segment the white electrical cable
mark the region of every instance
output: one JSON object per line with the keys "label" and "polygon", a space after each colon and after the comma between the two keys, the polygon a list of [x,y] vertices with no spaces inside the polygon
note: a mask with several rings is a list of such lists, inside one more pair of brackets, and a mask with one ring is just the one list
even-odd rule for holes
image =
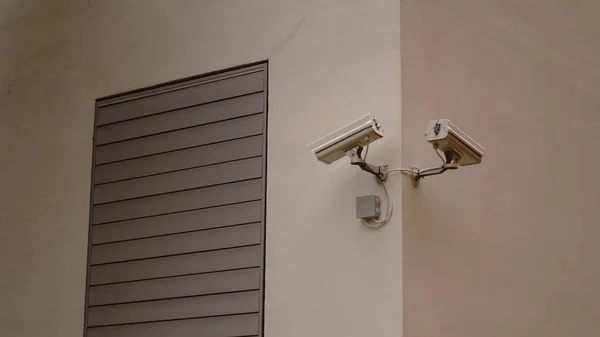
{"label": "white electrical cable", "polygon": [[441,160],[443,165],[447,164],[446,163],[445,159],[443,157],[440,153],[439,149],[437,147],[435,148],[434,148],[436,153]]}
{"label": "white electrical cable", "polygon": [[399,168],[397,169],[392,169],[388,170],[386,175],[385,178],[387,178],[387,174],[394,172],[399,172],[412,174],[417,172],[410,169],[403,168]]}
{"label": "white electrical cable", "polygon": [[[423,170],[415,169],[400,168],[392,169],[388,170],[380,179],[380,181],[383,186],[386,196],[386,213],[384,218],[380,219],[370,219],[372,223],[368,220],[362,219],[363,223],[368,227],[372,229],[377,229],[382,227],[389,222],[392,216],[393,212],[393,201],[388,190],[386,182],[389,174],[394,172],[398,172],[405,173],[410,175],[417,176],[420,174],[427,173],[438,170],[446,170],[446,162],[444,158],[438,149],[434,148],[437,155],[442,161],[442,167],[431,168]],[[365,148],[365,151],[363,161],[367,161],[366,160],[368,153],[369,148],[368,144]]]}
{"label": "white electrical cable", "polygon": [[389,173],[398,172],[404,173],[411,174],[427,173],[432,171],[444,169],[445,165],[446,165],[445,160],[438,149],[436,147],[435,151],[438,156],[442,161],[442,165],[441,167],[437,167],[424,170],[420,170],[416,169],[415,170],[404,168],[400,168],[392,169],[388,170],[383,179],[386,180],[388,177]]}
{"label": "white electrical cable", "polygon": [[[387,206],[385,217],[382,219],[370,219],[375,223],[371,223],[366,220],[362,220],[365,225],[372,229],[377,229],[383,226],[391,219],[393,211],[393,201],[390,195],[385,181],[381,181],[385,191],[386,195],[386,208]],[[368,155],[369,149],[369,145],[365,145],[365,151],[363,157],[363,162],[366,161]]]}

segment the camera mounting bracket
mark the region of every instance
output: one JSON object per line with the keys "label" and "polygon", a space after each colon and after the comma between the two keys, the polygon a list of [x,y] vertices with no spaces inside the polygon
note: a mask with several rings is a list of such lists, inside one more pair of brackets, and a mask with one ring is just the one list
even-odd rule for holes
{"label": "camera mounting bracket", "polygon": [[365,159],[362,158],[362,153],[364,149],[360,144],[350,149],[345,152],[350,159],[351,165],[355,165],[359,166],[362,170],[372,174],[377,178],[378,182],[384,181],[387,177],[388,165],[382,165],[378,166],[366,163]]}

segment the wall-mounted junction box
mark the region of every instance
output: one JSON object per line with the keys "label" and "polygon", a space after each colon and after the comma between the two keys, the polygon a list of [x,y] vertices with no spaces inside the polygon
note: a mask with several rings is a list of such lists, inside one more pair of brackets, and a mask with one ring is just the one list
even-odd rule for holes
{"label": "wall-mounted junction box", "polygon": [[379,197],[375,195],[368,195],[362,196],[356,198],[356,218],[367,219],[378,218],[380,214],[380,206],[381,202]]}

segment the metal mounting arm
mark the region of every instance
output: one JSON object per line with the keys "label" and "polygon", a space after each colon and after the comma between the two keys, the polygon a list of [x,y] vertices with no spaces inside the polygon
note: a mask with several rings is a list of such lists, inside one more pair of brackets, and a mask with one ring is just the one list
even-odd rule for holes
{"label": "metal mounting arm", "polygon": [[437,150],[437,146],[433,146],[436,152],[443,162],[442,166],[438,167],[423,169],[422,170],[417,167],[411,167],[412,172],[411,177],[414,185],[416,188],[419,184],[420,179],[428,176],[439,175],[443,173],[448,170],[453,170],[458,169],[458,164],[457,162],[460,157],[453,152],[449,151],[444,153],[445,159],[441,156]]}
{"label": "metal mounting arm", "polygon": [[417,187],[419,183],[420,179],[429,176],[439,175],[443,173],[448,170],[454,170],[458,168],[458,165],[454,163],[445,164],[440,167],[429,168],[421,170],[416,167],[411,167],[412,172],[411,176],[414,186]]}
{"label": "metal mounting arm", "polygon": [[345,152],[347,153],[345,154],[350,158],[351,164],[359,166],[362,170],[375,175],[378,181],[384,181],[386,176],[387,170],[388,169],[387,165],[376,166],[371,164],[366,163],[366,161],[361,157],[363,149],[363,146],[358,145]]}

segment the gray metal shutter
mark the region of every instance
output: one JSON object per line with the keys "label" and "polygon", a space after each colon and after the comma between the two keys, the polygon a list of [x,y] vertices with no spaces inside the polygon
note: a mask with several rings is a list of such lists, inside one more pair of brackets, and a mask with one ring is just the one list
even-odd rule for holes
{"label": "gray metal shutter", "polygon": [[99,101],[96,114],[92,203],[85,329],[88,337],[211,337],[262,336],[263,292],[266,102],[266,63],[249,67],[166,85]]}

